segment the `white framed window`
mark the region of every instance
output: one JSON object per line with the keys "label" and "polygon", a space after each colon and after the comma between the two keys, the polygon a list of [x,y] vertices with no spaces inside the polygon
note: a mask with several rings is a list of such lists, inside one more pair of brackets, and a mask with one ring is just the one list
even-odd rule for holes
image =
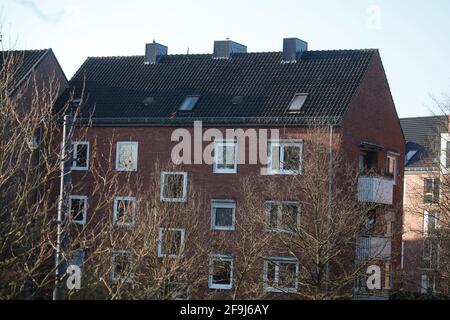
{"label": "white framed window", "polygon": [[268,292],[285,293],[293,293],[297,292],[298,288],[299,262],[295,258],[289,257],[270,257],[265,259],[264,264],[264,290]]}
{"label": "white framed window", "polygon": [[398,155],[396,155],[392,153],[388,153],[387,155],[386,162],[386,175],[392,178],[393,179],[395,184],[397,184],[398,170]]}
{"label": "white framed window", "polygon": [[232,289],[233,277],[233,257],[228,255],[211,255],[209,263],[209,271],[208,284],[210,289],[228,290]]}
{"label": "white framed window", "polygon": [[293,232],[299,228],[300,224],[300,203],[297,201],[266,201],[266,213],[267,223],[268,229],[272,231]]}
{"label": "white framed window", "polygon": [[187,198],[187,184],[188,176],[187,172],[162,172],[161,175],[160,201],[165,202],[185,202]]}
{"label": "white framed window", "polygon": [[439,226],[439,219],[438,214],[439,213],[435,212],[424,211],[423,228],[423,233],[424,237],[432,236],[435,232]]}
{"label": "white framed window", "polygon": [[269,169],[267,173],[277,175],[288,175],[301,174],[301,167],[303,146],[303,142],[300,140],[271,140],[269,144]]}
{"label": "white framed window", "polygon": [[173,277],[169,277],[168,281],[159,291],[157,295],[157,300],[162,300],[169,299],[175,301],[184,301],[191,300],[190,293],[191,289],[190,284],[187,280],[184,279],[178,280]]}
{"label": "white framed window", "polygon": [[440,198],[440,179],[438,178],[425,178],[424,181],[424,203],[427,204],[439,204]]}
{"label": "white framed window", "polygon": [[212,230],[225,231],[235,231],[235,218],[236,202],[233,200],[211,200],[211,224]]}
{"label": "white framed window", "polygon": [[71,170],[76,171],[87,171],[89,167],[89,142],[85,141],[75,141],[77,142],[73,142],[72,147],[73,148],[72,153],[72,163]]}
{"label": "white framed window", "polygon": [[127,250],[112,250],[112,266],[110,276],[111,281],[114,282],[122,281],[127,282],[131,282],[134,276],[132,270],[133,270],[132,257],[131,252]]}
{"label": "white framed window", "polygon": [[116,171],[137,171],[138,157],[138,142],[117,142],[116,151]]}
{"label": "white framed window", "polygon": [[160,228],[159,231],[158,254],[158,257],[179,258],[183,256],[184,245],[185,239],[185,230],[180,228]]}
{"label": "white framed window", "polygon": [[214,145],[214,168],[213,172],[221,174],[233,174],[237,173],[237,141],[217,141]]}
{"label": "white framed window", "polygon": [[113,224],[117,226],[123,226],[130,227],[134,225],[135,221],[136,203],[136,199],[133,197],[115,197],[114,201],[113,216]]}
{"label": "white framed window", "polygon": [[87,196],[73,195],[69,196],[69,217],[71,222],[75,224],[79,224],[82,225],[86,224],[87,212]]}

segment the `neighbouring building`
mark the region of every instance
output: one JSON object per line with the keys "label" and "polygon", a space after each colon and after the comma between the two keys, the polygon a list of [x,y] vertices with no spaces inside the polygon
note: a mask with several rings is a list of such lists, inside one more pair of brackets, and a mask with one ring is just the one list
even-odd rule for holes
{"label": "neighbouring building", "polygon": [[[73,141],[73,162],[71,176],[73,183],[81,183],[81,187],[70,198],[70,207],[75,208],[74,222],[82,225],[91,219],[89,208],[94,208],[97,196],[89,187],[94,168],[111,166],[122,175],[143,181],[152,181],[151,172],[156,161],[170,162],[172,149],[177,143],[170,139],[175,129],[184,129],[192,134],[195,130],[193,121],[201,121],[204,128],[215,128],[222,132],[228,129],[252,128],[280,129],[280,140],[269,147],[269,169],[266,175],[261,175],[262,164],[237,164],[236,141],[216,141],[214,155],[223,155],[223,163],[183,165],[181,170],[160,173],[160,200],[166,202],[188,202],[192,200],[190,187],[196,186],[206,193],[210,202],[202,213],[205,232],[212,238],[234,233],[234,222],[245,214],[238,209],[244,196],[235,188],[245,177],[260,177],[262,185],[277,181],[282,184],[293,175],[301,174],[302,152],[307,125],[318,120],[333,127],[333,135],[340,138],[348,161],[361,169],[359,198],[361,202],[377,203],[378,207],[370,218],[370,223],[378,226],[372,234],[359,238],[359,258],[371,253],[372,248],[383,248],[383,286],[381,295],[387,297],[391,290],[399,289],[401,285],[399,277],[403,212],[404,138],[378,49],[354,50],[310,51],[306,42],[294,38],[284,39],[283,51],[262,53],[247,52],[247,47],[230,40],[215,41],[213,54],[168,54],[167,47],[154,42],[146,45],[145,55],[122,57],[89,57],[69,82],[81,104],[84,117],[91,117],[92,124],[82,141]],[[216,254],[199,266],[210,272],[207,290],[229,290],[233,288],[233,265],[240,259],[227,252],[211,252]],[[279,263],[287,268],[277,267],[268,271],[267,264],[260,271],[271,272],[275,282],[282,278],[281,272],[296,272],[298,265],[288,257],[278,257]],[[116,195],[112,208],[105,213],[117,219],[121,204],[136,201],[132,196]],[[216,262],[225,265],[227,271],[220,280],[214,272]],[[170,183],[179,185],[180,192],[171,192],[165,189]],[[184,242],[184,231],[177,228],[178,240]],[[105,162],[111,140],[113,149],[112,156]],[[297,199],[288,205],[296,207],[303,199]],[[363,288],[357,288],[356,294],[366,294]],[[164,250],[160,247],[157,254],[164,256]],[[378,175],[365,175],[366,170]],[[94,156],[91,152],[95,145],[97,150]],[[291,290],[302,290],[296,286]],[[261,197],[261,203],[268,200]]]}
{"label": "neighbouring building", "polygon": [[[68,81],[52,49],[44,49],[42,50],[30,50],[0,51],[0,68],[4,68],[10,70],[9,77],[6,81],[6,85],[8,88],[9,94],[19,99],[21,104],[25,106],[30,103],[32,92],[35,88],[39,91],[43,88],[47,88],[52,87],[58,96],[68,88]],[[20,90],[20,97],[16,96]]]}
{"label": "neighbouring building", "polygon": [[450,167],[447,157],[449,146],[449,118],[445,116],[433,116],[429,117],[409,118],[400,119],[406,140],[404,211],[404,219],[403,226],[404,230],[402,254],[402,268],[404,276],[404,291],[419,294],[437,293],[439,284],[439,280],[435,272],[439,266],[438,248],[436,243],[433,239],[433,230],[437,227],[439,219],[439,208],[441,193],[441,182],[443,170]]}

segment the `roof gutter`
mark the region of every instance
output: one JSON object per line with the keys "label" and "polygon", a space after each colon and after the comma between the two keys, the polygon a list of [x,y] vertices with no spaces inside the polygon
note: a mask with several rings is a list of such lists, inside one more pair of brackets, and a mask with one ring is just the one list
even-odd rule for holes
{"label": "roof gutter", "polygon": [[271,127],[275,126],[286,127],[328,126],[339,126],[340,122],[338,117],[330,119],[326,119],[315,117],[289,118],[279,117],[218,117],[191,118],[187,119],[183,118],[176,118],[172,119],[166,118],[135,117],[119,118],[105,117],[107,118],[92,117],[94,118],[82,118],[75,122],[77,126],[112,127],[138,127],[142,126],[165,127],[194,126],[194,122],[201,121],[206,126],[266,126]]}

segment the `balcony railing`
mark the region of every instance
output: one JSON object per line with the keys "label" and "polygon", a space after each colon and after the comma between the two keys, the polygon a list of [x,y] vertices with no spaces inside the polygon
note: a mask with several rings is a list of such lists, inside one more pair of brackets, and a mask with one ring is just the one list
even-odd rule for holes
{"label": "balcony railing", "polygon": [[391,257],[391,237],[384,237],[366,236],[364,237],[359,237],[357,241],[356,252],[356,259],[360,261],[364,261],[373,259],[380,260],[389,260]]}
{"label": "balcony railing", "polygon": [[361,176],[358,181],[358,200],[361,202],[367,202],[381,204],[391,205],[393,202],[393,190],[394,182],[392,179],[380,176]]}

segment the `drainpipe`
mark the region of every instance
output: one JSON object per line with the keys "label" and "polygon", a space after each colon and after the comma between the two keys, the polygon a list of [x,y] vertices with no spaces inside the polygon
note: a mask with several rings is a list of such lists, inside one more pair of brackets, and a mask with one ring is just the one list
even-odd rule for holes
{"label": "drainpipe", "polygon": [[61,172],[60,181],[60,191],[58,205],[57,232],[57,239],[55,259],[55,285],[53,295],[53,300],[63,300],[65,297],[65,288],[62,280],[66,272],[67,267],[64,254],[66,253],[67,249],[68,238],[65,230],[67,226],[65,213],[68,212],[68,204],[66,195],[71,182],[70,177],[70,172],[71,164],[70,157],[67,157],[67,146],[70,145],[70,139],[68,139],[68,134],[70,133],[73,121],[71,116],[64,115],[62,145],[61,143],[60,168]]}
{"label": "drainpipe", "polygon": [[[333,177],[333,125],[329,124],[329,170],[328,193],[328,197],[329,195],[328,204],[327,227],[327,231],[329,232],[331,225],[330,226],[332,214],[332,199]],[[330,272],[330,268],[329,263],[327,260],[326,269],[326,291],[328,294],[329,288]],[[326,246],[328,247],[327,254],[328,255],[329,248],[329,244]]]}

